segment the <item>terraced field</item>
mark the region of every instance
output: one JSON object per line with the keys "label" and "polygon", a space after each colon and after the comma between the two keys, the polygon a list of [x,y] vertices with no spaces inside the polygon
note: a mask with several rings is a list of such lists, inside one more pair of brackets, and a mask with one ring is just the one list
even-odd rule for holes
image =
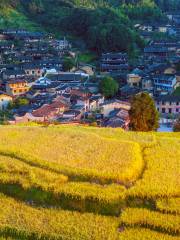
{"label": "terraced field", "polygon": [[51,126],[47,127],[41,126],[5,126],[0,128],[0,239],[24,239],[83,240],[123,240],[152,239],[175,240],[179,239],[180,217],[179,213],[180,185],[179,171],[180,161],[180,134],[137,133],[125,132],[119,129],[110,129],[68,126]]}

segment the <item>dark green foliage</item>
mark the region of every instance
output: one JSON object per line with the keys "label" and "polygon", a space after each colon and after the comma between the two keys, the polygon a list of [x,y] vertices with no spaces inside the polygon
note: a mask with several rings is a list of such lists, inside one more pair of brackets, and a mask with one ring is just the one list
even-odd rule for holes
{"label": "dark green foliage", "polygon": [[180,96],[180,87],[177,87],[173,93],[174,96]]}
{"label": "dark green foliage", "polygon": [[[30,23],[33,20],[44,28],[55,33],[61,32],[64,34],[73,35],[84,40],[88,48],[100,54],[101,52],[110,51],[129,51],[132,55],[134,46],[137,46],[143,48],[144,44],[133,28],[132,24],[132,20],[153,20],[163,20],[164,17],[160,9],[155,5],[154,1],[148,0],[142,0],[144,1],[136,0],[137,1],[131,0],[126,1],[124,0],[48,0],[30,0],[26,1],[20,0],[1,0],[0,7],[9,7],[15,9],[19,15],[17,16],[24,16],[24,21],[30,20]],[[4,19],[4,24],[6,23],[6,19]],[[20,23],[16,20],[17,25]],[[9,27],[8,22],[7,25]]]}
{"label": "dark green foliage", "polygon": [[103,95],[107,98],[113,97],[118,91],[118,87],[119,88],[117,81],[110,77],[106,77],[104,78],[103,78],[100,84],[100,88]]}
{"label": "dark green foliage", "polygon": [[138,20],[151,22],[158,21],[164,21],[166,19],[161,10],[156,6],[152,4],[153,5],[143,4],[136,4],[138,5],[133,5],[131,6],[127,5],[123,6],[124,13],[128,15],[128,17],[134,21],[134,20]]}
{"label": "dark green foliage", "polygon": [[[24,1],[18,0],[12,1],[3,1],[2,7],[9,6],[17,11],[17,13],[24,16],[24,20],[29,19],[34,21],[48,31],[56,33],[62,32],[62,34],[72,35],[84,40],[88,48],[100,54],[101,52],[108,51],[127,51],[133,48],[134,45],[142,46],[139,36],[135,32],[130,21],[120,8],[122,2],[117,1],[97,0],[99,1],[91,0],[86,1],[78,0],[58,0],[54,1],[50,0],[32,0]],[[7,27],[13,22],[8,20]],[[6,26],[6,16],[4,23]],[[119,8],[114,8],[114,6],[118,6]]]}
{"label": "dark green foliage", "polygon": [[130,128],[135,131],[142,131],[144,132],[149,131],[153,131],[157,130],[159,123],[158,125],[159,116],[155,106],[155,104],[152,98],[146,93],[142,93],[137,95],[136,95],[132,98],[131,103],[131,109],[129,113],[130,115]]}
{"label": "dark green foliage", "polygon": [[66,57],[63,62],[63,70],[66,71],[70,71],[74,66],[75,68],[75,63],[74,59],[70,58],[71,57]]}
{"label": "dark green foliage", "polygon": [[15,99],[15,101],[9,104],[8,110],[9,108],[10,110],[14,108],[19,108],[23,106],[25,106],[29,104],[29,100],[27,98],[23,97],[17,97],[19,98]]}
{"label": "dark green foliage", "polygon": [[176,70],[179,71],[180,71],[180,61],[179,61],[176,66]]}
{"label": "dark green foliage", "polygon": [[7,109],[3,110],[0,110],[0,126],[1,124],[4,125],[8,124],[8,121],[12,116],[11,112]]}
{"label": "dark green foliage", "polygon": [[174,11],[180,10],[180,0],[155,0],[156,4],[162,9],[165,11],[167,11],[176,10]]}

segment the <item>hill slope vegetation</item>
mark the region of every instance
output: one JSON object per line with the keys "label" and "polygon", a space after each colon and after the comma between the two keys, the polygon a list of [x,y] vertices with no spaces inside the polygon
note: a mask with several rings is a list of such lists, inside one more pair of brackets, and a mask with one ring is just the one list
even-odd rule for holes
{"label": "hill slope vegetation", "polygon": [[2,0],[0,3],[0,27],[14,27],[27,28],[31,30],[41,29],[53,32],[57,34],[69,35],[83,40],[88,48],[99,53],[103,51],[127,51],[132,52],[135,47],[143,47],[143,42],[135,31],[132,23],[137,20],[145,21],[146,20],[150,21],[157,20],[159,21],[164,19],[162,12],[154,2],[150,0],[138,1],[100,0],[90,0],[86,1],[82,0],[29,0],[25,1],[21,0],[14,0],[16,1],[8,0],[6,1]]}

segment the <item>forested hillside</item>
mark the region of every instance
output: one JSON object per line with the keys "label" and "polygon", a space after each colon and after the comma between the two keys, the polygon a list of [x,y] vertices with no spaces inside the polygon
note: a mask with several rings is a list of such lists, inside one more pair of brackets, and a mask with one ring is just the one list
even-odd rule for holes
{"label": "forested hillside", "polygon": [[142,47],[144,44],[133,28],[133,23],[136,21],[152,21],[156,20],[160,21],[164,21],[165,18],[160,8],[164,10],[180,7],[178,4],[179,0],[175,1],[171,0],[167,1],[159,0],[155,1],[151,0],[101,0],[26,0],[0,0],[0,27],[22,27],[32,29],[40,28],[46,30],[50,30],[56,33],[62,32],[61,33],[77,37],[84,40],[88,48],[99,53],[103,51],[132,51],[135,46]]}

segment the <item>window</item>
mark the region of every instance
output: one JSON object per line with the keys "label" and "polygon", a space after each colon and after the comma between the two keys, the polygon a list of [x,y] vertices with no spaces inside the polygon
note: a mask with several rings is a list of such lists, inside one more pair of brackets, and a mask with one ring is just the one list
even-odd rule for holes
{"label": "window", "polygon": [[176,109],[177,114],[179,111],[179,109]]}
{"label": "window", "polygon": [[169,113],[172,113],[172,109],[170,107],[169,109]]}
{"label": "window", "polygon": [[165,108],[162,108],[162,113],[165,113]]}
{"label": "window", "polygon": [[176,102],[177,107],[179,104],[179,102]]}

